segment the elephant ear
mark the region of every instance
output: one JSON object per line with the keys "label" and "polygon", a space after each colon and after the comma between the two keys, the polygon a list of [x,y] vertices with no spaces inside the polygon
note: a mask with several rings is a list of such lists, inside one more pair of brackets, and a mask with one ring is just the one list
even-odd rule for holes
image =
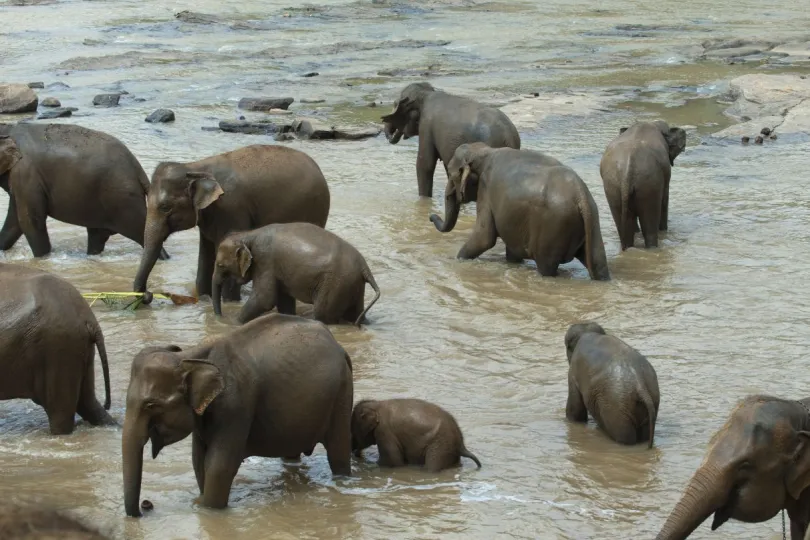
{"label": "elephant ear", "polygon": [[365,403],[367,404],[361,404],[358,411],[358,417],[361,426],[365,428],[366,433],[373,432],[379,423],[379,418],[377,410],[372,405]]}
{"label": "elephant ear", "polygon": [[785,482],[788,493],[795,500],[799,500],[804,490],[810,486],[810,432],[804,431],[797,432],[798,443],[787,471]]}
{"label": "elephant ear", "polygon": [[202,360],[183,360],[181,366],[185,373],[186,386],[188,399],[196,414],[201,416],[210,404],[224,389],[224,380],[219,369],[212,363]]}
{"label": "elephant ear", "polygon": [[238,265],[241,276],[245,277],[252,263],[252,254],[247,246],[243,242],[237,249],[237,253]]}
{"label": "elephant ear", "polygon": [[12,169],[17,162],[22,158],[22,155],[14,140],[9,136],[0,136],[0,174],[4,174]]}
{"label": "elephant ear", "polygon": [[686,144],[686,131],[678,127],[673,127],[664,135],[667,142],[670,161],[671,165],[673,164],[676,157],[685,150]]}
{"label": "elephant ear", "polygon": [[225,193],[224,192],[214,176],[206,172],[190,172],[185,175],[189,181],[187,190],[194,206],[195,210],[199,211],[209,206]]}

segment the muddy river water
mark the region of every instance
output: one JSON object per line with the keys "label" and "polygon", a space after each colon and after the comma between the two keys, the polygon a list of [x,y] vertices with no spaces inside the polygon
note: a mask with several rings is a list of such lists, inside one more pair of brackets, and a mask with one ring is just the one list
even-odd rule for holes
{"label": "muddy river water", "polygon": [[[454,257],[474,221],[474,207],[465,208],[455,232],[441,236],[427,219],[431,209],[441,210],[444,180],[437,171],[433,202],[416,197],[416,139],[389,146],[383,137],[357,142],[296,141],[287,143],[312,155],[324,170],[333,196],[328,228],[352,242],[365,255],[383,291],[366,328],[331,327],[355,362],[355,399],[411,396],[438,402],[457,417],[470,448],[484,463],[432,475],[413,470],[387,471],[356,461],[352,479],[333,480],[322,448],[296,466],[273,459],[247,458],[236,479],[227,512],[196,508],[197,487],[190,461],[190,439],[164,449],[157,460],[145,459],[142,496],[153,501],[156,509],[140,521],[124,518],[119,429],[79,427],[71,436],[51,437],[44,412],[28,401],[0,402],[0,499],[49,504],[76,513],[117,538],[147,539],[338,538],[650,538],[656,534],[732,405],[745,394],[765,392],[790,398],[807,397],[810,301],[804,269],[810,266],[810,207],[806,200],[808,140],[783,140],[763,147],[706,141],[706,135],[731,123],[717,103],[731,77],[764,69],[761,65],[696,61],[695,48],[708,38],[805,32],[807,2],[599,0],[396,2],[320,2],[317,7],[296,7],[294,0],[67,1],[0,3],[0,81],[62,83],[38,92],[80,109],[67,121],[106,131],[124,140],[150,174],[160,160],[192,160],[272,138],[201,130],[237,116],[236,101],[245,96],[294,96],[293,110],[353,126],[377,120],[406,83],[427,78],[440,88],[501,104],[535,91],[557,103],[517,119],[525,147],[544,150],[575,168],[596,198],[613,281],[592,283],[580,263],[567,264],[558,279],[542,279],[530,264],[506,265],[502,243],[475,262],[458,262]],[[566,362],[562,336],[570,323],[592,318],[646,354],[658,373],[662,397],[654,448],[616,446],[594,427],[565,422]],[[689,146],[673,168],[669,229],[659,249],[621,251],[599,178],[598,162],[606,144],[628,121],[658,117],[689,128]],[[137,349],[152,343],[192,344],[231,329],[205,302],[192,306],[155,305],[131,313],[95,305],[110,354],[114,417],[122,421],[131,360]],[[85,230],[49,221],[54,253],[35,261],[24,239],[0,259],[57,272],[83,291],[129,291],[142,250],[132,242],[115,236],[102,256],[85,256]],[[198,244],[195,230],[172,235],[166,246],[173,259],[156,264],[149,286],[192,295]],[[779,517],[762,524],[727,523],[713,534],[705,522],[693,538],[781,538]],[[128,90],[117,109],[92,109],[95,93]],[[142,120],[158,106],[175,109],[177,122],[157,127]],[[184,23],[173,16],[187,8],[219,18],[210,24]],[[0,215],[4,216],[8,199],[0,193]]]}

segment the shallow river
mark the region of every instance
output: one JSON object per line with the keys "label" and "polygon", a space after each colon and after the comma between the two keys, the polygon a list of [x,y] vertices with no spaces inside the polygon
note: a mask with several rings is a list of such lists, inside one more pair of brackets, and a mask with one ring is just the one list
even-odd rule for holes
{"label": "shallow river", "polygon": [[[327,227],[353,243],[365,255],[383,291],[366,328],[331,328],[355,361],[355,399],[409,396],[436,401],[457,416],[469,447],[484,463],[432,475],[413,470],[387,471],[355,461],[353,478],[333,482],[322,447],[298,466],[257,458],[246,459],[234,483],[228,511],[208,511],[192,505],[197,494],[188,439],[145,461],[142,496],[153,501],[156,509],[140,521],[124,518],[119,429],[79,427],[72,436],[50,437],[44,412],[29,402],[0,403],[0,499],[48,503],[75,512],[116,537],[138,539],[195,538],[653,538],[703,455],[708,440],[740,397],[761,391],[791,398],[806,397],[809,302],[805,270],[810,264],[810,206],[806,201],[808,142],[784,140],[764,147],[700,143],[705,134],[729,124],[715,100],[729,78],[759,68],[694,61],[694,49],[704,39],[805,31],[807,20],[775,3],[745,0],[494,2],[321,2],[318,9],[289,9],[292,0],[188,1],[76,1],[21,7],[0,5],[0,81],[62,81],[72,88],[40,90],[80,109],[70,122],[110,132],[128,144],[149,174],[161,159],[192,160],[272,138],[202,131],[201,127],[237,117],[236,100],[245,96],[295,96],[294,109],[352,124],[378,120],[404,85],[428,75],[437,87],[499,103],[533,92],[576,90],[581,95],[614,100],[590,115],[562,114],[520,126],[524,147],[545,150],[575,168],[596,198],[613,281],[592,283],[580,263],[570,263],[557,279],[542,279],[530,264],[506,265],[502,243],[476,262],[458,262],[454,257],[474,221],[474,208],[466,208],[454,233],[440,235],[427,220],[432,207],[440,211],[444,182],[438,171],[433,202],[416,197],[415,139],[391,146],[381,137],[360,142],[291,142],[317,159],[331,185],[332,207]],[[571,425],[564,420],[567,369],[562,336],[570,323],[593,318],[646,354],[658,372],[662,396],[654,449],[614,445],[592,425]],[[689,146],[673,169],[670,226],[660,249],[621,252],[597,171],[601,152],[622,125],[648,116],[690,126]],[[153,343],[191,344],[231,329],[206,302],[192,306],[155,305],[131,313],[94,305],[110,351],[114,417],[122,421],[130,363],[136,350]],[[49,222],[54,254],[33,262],[24,239],[0,258],[57,272],[83,291],[129,291],[141,251],[134,243],[114,236],[103,256],[87,257],[85,229]],[[157,264],[149,287],[192,294],[196,263],[196,231],[172,235],[166,246],[173,258]],[[764,525],[729,522],[712,534],[706,522],[693,538],[781,538],[781,522],[777,517]],[[127,89],[120,108],[94,110],[89,104],[97,92]],[[221,16],[222,24],[183,24],[172,17],[183,8]],[[177,111],[176,123],[154,127],[142,118],[162,105]],[[300,104],[301,98],[327,100],[319,105]],[[0,213],[4,217],[8,198],[1,194]]]}

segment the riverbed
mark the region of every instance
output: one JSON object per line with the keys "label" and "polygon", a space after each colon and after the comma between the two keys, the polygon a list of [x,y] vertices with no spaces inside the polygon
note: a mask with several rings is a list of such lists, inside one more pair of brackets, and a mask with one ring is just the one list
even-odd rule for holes
{"label": "riverbed", "polygon": [[[708,440],[740,397],[754,393],[806,398],[809,300],[804,269],[810,265],[810,205],[806,200],[808,137],[787,136],[760,146],[708,137],[732,123],[720,102],[731,78],[748,73],[798,71],[801,65],[699,59],[702,42],[714,38],[806,33],[806,19],[787,5],[741,0],[661,2],[608,0],[351,2],[331,1],[291,8],[293,0],[187,1],[77,1],[0,5],[0,81],[44,81],[39,97],[52,96],[79,110],[67,121],[111,133],[131,148],[149,175],[160,160],[190,161],[250,144],[286,144],[309,153],[324,170],[333,197],[328,227],[363,252],[383,292],[365,327],[330,327],[354,361],[355,399],[413,397],[435,401],[457,416],[469,448],[484,462],[437,474],[376,468],[372,449],[350,479],[333,480],[322,448],[296,466],[273,459],[247,458],[236,477],[227,511],[204,510],[192,503],[198,492],[190,461],[190,438],[164,449],[156,460],[145,459],[142,495],[156,507],[140,521],[124,517],[119,428],[91,428],[82,422],[71,436],[51,437],[44,412],[29,401],[0,402],[0,499],[51,505],[72,512],[119,539],[348,538],[653,538],[706,450]],[[613,280],[592,283],[578,261],[564,266],[558,278],[541,278],[531,264],[506,264],[502,242],[475,262],[454,259],[475,220],[474,206],[465,207],[454,232],[440,235],[428,220],[429,212],[442,210],[444,180],[438,166],[433,201],[418,198],[415,177],[416,139],[389,145],[383,136],[360,141],[274,141],[272,136],[231,134],[201,129],[241,116],[264,118],[235,108],[240,97],[294,96],[293,112],[335,124],[360,127],[379,121],[405,84],[423,79],[448,91],[504,106],[519,127],[524,147],[546,151],[578,171],[596,200]],[[662,395],[654,448],[618,446],[594,427],[566,423],[567,368],[563,337],[570,323],[593,319],[646,355],[657,371]],[[633,120],[658,118],[688,127],[688,147],[673,167],[669,227],[659,249],[621,251],[599,177],[599,159],[608,142]],[[130,364],[139,348],[152,344],[190,345],[230,330],[238,306],[225,304],[225,320],[218,320],[206,301],[190,306],[155,304],[132,313],[94,304],[109,349],[114,418],[123,420]],[[86,256],[86,230],[49,220],[53,254],[34,261],[24,238],[0,260],[38,267],[68,278],[81,292],[130,290],[142,250],[133,242],[114,236],[101,256]],[[197,231],[173,234],[165,245],[172,259],[156,264],[149,288],[193,295],[197,256]],[[705,522],[692,538],[781,538],[781,519],[759,525],[729,521],[713,533]],[[172,124],[146,124],[144,117],[161,106],[173,109],[178,119]],[[117,108],[93,108],[94,94],[127,91]],[[212,16],[211,22],[183,22],[173,15],[186,9]],[[0,193],[0,215],[4,216],[9,198]]]}

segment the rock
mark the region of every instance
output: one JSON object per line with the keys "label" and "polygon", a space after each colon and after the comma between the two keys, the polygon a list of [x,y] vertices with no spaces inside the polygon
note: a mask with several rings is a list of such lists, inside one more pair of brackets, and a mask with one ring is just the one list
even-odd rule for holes
{"label": "rock", "polygon": [[69,85],[60,81],[56,81],[47,85],[47,89],[69,89],[70,87]]}
{"label": "rock", "polygon": [[319,72],[310,72],[303,74],[302,77],[311,78],[311,77],[315,77],[319,75]]}
{"label": "rock", "polygon": [[777,135],[778,134],[772,133],[769,138],[772,140],[776,140],[778,138]]}
{"label": "rock", "polygon": [[382,129],[380,127],[376,127],[368,126],[370,127],[346,128],[335,128],[334,131],[336,139],[343,140],[359,140],[376,137],[381,133]]}
{"label": "rock", "polygon": [[220,22],[217,18],[212,15],[185,10],[184,10],[175,14],[175,18],[183,22],[193,24],[214,24]]}
{"label": "rock", "polygon": [[45,87],[44,83],[42,82],[28,82],[27,86],[32,89],[44,89]]}
{"label": "rock", "polygon": [[315,120],[305,119],[294,121],[291,126],[292,131],[300,138],[314,140],[358,140],[375,137],[382,131],[380,127],[375,126],[371,126],[363,128],[337,128],[319,122]]}
{"label": "rock", "polygon": [[277,133],[282,130],[282,127],[270,121],[258,121],[254,122],[241,120],[239,121],[223,121],[219,122],[219,129],[222,131],[231,133],[254,134],[268,134]]}
{"label": "rock", "polygon": [[748,144],[750,141],[750,137],[748,136],[744,136],[741,138],[741,142],[744,144]]}
{"label": "rock", "polygon": [[141,509],[145,511],[149,511],[153,509],[154,508],[153,504],[150,500],[146,499],[144,499],[141,503]]}
{"label": "rock", "polygon": [[759,132],[763,135],[767,136],[771,134],[772,130],[768,127],[763,127],[761,131]]}
{"label": "rock", "polygon": [[313,104],[324,103],[326,99],[312,98],[304,98],[299,101],[303,104]]}
{"label": "rock", "polygon": [[145,121],[149,123],[164,123],[171,122],[175,121],[175,114],[172,110],[168,109],[157,109],[146,117]]}
{"label": "rock", "polygon": [[36,119],[41,120],[61,118],[68,117],[72,116],[72,110],[68,108],[55,108],[48,110],[46,110],[39,114]]}
{"label": "rock", "polygon": [[221,127],[208,126],[204,126],[200,128],[204,131],[213,132],[218,132],[223,131],[219,128]]}
{"label": "rock", "polygon": [[275,136],[274,140],[280,142],[284,142],[289,141],[297,139],[296,138],[294,134],[290,132],[281,132]]}
{"label": "rock", "polygon": [[100,94],[95,96],[93,100],[93,105],[100,107],[114,107],[119,105],[120,98],[120,94],[117,93],[113,94]]}
{"label": "rock", "polygon": [[761,136],[757,136],[755,140],[755,144],[761,145],[762,143],[763,145],[763,137]]}
{"label": "rock", "polygon": [[267,111],[271,109],[281,109],[286,110],[294,102],[294,98],[290,97],[285,97],[283,98],[243,98],[239,100],[238,107],[239,109],[255,111]]}
{"label": "rock", "polygon": [[32,112],[36,111],[38,104],[38,98],[36,93],[25,84],[0,84],[0,114],[11,114]]}
{"label": "rock", "polygon": [[43,107],[61,107],[61,103],[58,99],[51,97],[47,97],[42,100],[39,105]]}

